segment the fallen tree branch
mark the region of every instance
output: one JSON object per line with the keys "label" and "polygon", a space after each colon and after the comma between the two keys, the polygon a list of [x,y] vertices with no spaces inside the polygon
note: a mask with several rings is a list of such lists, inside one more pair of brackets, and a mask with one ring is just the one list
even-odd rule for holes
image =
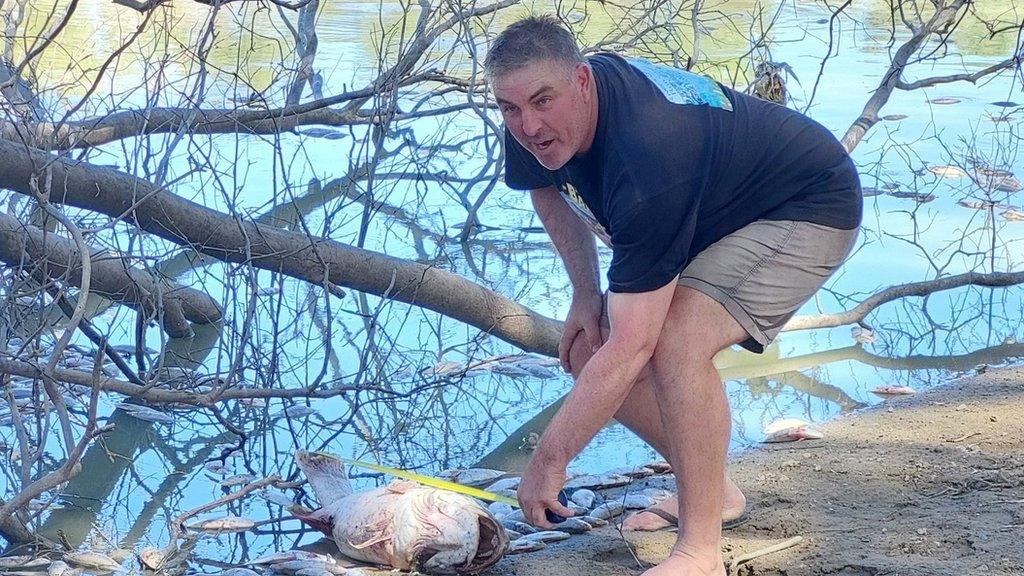
{"label": "fallen tree branch", "polygon": [[[269,110],[233,109],[229,108],[199,109],[164,107],[116,112],[100,117],[58,124],[51,122],[18,123],[0,119],[0,138],[18,142],[22,141],[45,146],[50,150],[63,150],[88,148],[138,136],[169,133],[187,132],[193,135],[238,133],[259,134],[278,134],[301,126],[318,125],[339,127],[382,123],[382,118],[378,114],[360,111],[342,111],[330,108],[310,108],[310,103]],[[470,104],[462,103],[436,109],[394,114],[390,119],[395,122],[451,113],[470,108]],[[311,103],[312,104],[374,94],[371,90],[365,89]]]}
{"label": "fallen tree branch", "polygon": [[[194,289],[181,286],[156,276],[145,270],[130,267],[124,258],[96,249],[90,249],[92,273],[91,292],[112,300],[126,304],[148,316],[157,316],[169,337],[185,337],[193,333],[188,322],[207,323],[218,321],[223,317],[220,308],[212,298]],[[62,278],[74,286],[81,286],[81,254],[75,245],[66,239],[26,224],[11,216],[0,214],[0,260],[13,267],[24,266],[42,286],[54,278]]]}
{"label": "fallen tree branch", "polygon": [[122,218],[148,232],[222,260],[240,263],[247,262],[258,268],[277,272],[318,285],[329,283],[376,295],[388,294],[391,299],[427,308],[471,325],[531,352],[555,355],[562,323],[538,314],[518,303],[460,276],[444,270],[329,240],[243,220],[213,210],[179,197],[149,182],[125,173],[83,162],[77,163],[0,139],[0,187],[28,194],[38,167],[48,165],[51,178],[50,201],[99,212],[114,218]]}
{"label": "fallen tree branch", "polygon": [[840,313],[793,317],[782,329],[782,331],[791,331],[841,326],[860,322],[873,310],[890,301],[911,296],[926,296],[936,292],[972,285],[991,287],[1005,287],[1024,283],[1024,271],[1019,272],[1004,272],[982,273],[970,272],[938,279],[892,286],[875,293],[850,310]]}

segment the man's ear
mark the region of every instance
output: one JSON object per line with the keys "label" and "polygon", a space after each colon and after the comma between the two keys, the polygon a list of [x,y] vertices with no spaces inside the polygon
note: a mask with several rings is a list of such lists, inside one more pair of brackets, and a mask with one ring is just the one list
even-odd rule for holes
{"label": "man's ear", "polygon": [[572,78],[572,82],[574,86],[582,91],[584,95],[588,95],[591,83],[593,82],[592,72],[588,64],[582,62],[576,64],[573,70]]}

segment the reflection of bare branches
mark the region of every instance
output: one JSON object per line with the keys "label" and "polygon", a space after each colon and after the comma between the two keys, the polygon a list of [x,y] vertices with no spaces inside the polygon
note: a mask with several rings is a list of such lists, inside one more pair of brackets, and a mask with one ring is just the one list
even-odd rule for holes
{"label": "reflection of bare branches", "polygon": [[962,274],[932,280],[905,284],[889,287],[880,291],[863,301],[851,310],[841,313],[794,317],[784,326],[783,331],[790,331],[839,326],[861,322],[872,311],[881,305],[894,300],[914,296],[924,296],[937,292],[972,285],[992,287],[1005,287],[1024,283],[1024,272],[1001,272],[983,273],[969,272]]}

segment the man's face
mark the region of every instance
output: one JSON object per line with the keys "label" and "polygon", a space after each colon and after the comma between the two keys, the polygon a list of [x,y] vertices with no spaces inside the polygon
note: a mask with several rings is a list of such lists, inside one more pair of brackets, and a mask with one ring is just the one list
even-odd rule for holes
{"label": "man's face", "polygon": [[547,61],[536,61],[492,79],[492,86],[507,128],[519,143],[534,155],[541,165],[550,170],[560,169],[575,155],[586,151],[590,144],[591,124],[597,123],[590,106],[593,77],[588,66],[580,63],[570,70],[562,63]]}

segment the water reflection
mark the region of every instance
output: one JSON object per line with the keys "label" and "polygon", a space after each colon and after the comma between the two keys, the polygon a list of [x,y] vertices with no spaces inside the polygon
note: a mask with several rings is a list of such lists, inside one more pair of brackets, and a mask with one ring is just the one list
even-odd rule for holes
{"label": "water reflection", "polygon": [[[192,252],[121,229],[98,233],[113,246],[139,246],[156,269],[224,300],[228,322],[199,329],[193,338],[164,341],[158,331],[143,326],[144,344],[157,352],[144,359],[147,366],[181,367],[257,387],[361,388],[308,404],[315,414],[280,419],[276,414],[305,403],[273,400],[266,407],[230,402],[218,407],[220,419],[205,410],[175,411],[173,426],[145,422],[104,404],[115,429],[89,448],[80,474],[61,491],[65,508],[45,514],[39,530],[78,545],[98,529],[126,545],[165,541],[172,516],[225,493],[219,481],[233,473],[296,478],[290,452],[296,447],[324,449],[431,473],[447,467],[473,465],[521,471],[535,434],[540,434],[570,385],[568,378],[509,375],[491,371],[439,377],[438,363],[468,364],[517,352],[487,335],[430,312],[364,294],[339,294],[250,268],[203,261]],[[120,158],[123,146],[136,146],[125,168],[175,186],[175,192],[221,210],[229,203],[248,219],[325,236],[458,272],[553,317],[565,312],[570,296],[567,279],[521,194],[497,188],[478,215],[482,231],[463,243],[456,239],[467,217],[466,203],[482,191],[465,185],[493,155],[494,137],[480,137],[482,121],[468,112],[449,120],[422,120],[383,136],[364,126],[324,133],[285,134],[269,139],[240,135],[188,138],[172,135],[107,146],[93,158]],[[890,303],[869,317],[880,338],[874,346],[853,345],[847,328],[785,335],[762,356],[728,350],[717,359],[734,411],[734,449],[758,441],[763,423],[785,415],[821,420],[877,402],[867,391],[879,383],[906,382],[921,387],[1021,356],[1021,290],[962,289],[925,299]],[[999,164],[1018,170],[1015,120],[988,131],[986,102],[1005,99],[1014,82],[1004,78],[970,90],[956,108],[928,107],[932,92],[969,91],[959,86],[894,96],[892,107],[911,115],[869,135],[856,157],[867,179],[936,195],[927,206],[886,194],[869,199],[864,245],[806,313],[844,309],[883,286],[962,270],[1012,269],[1020,264],[1021,226],[957,206],[956,201],[979,191],[968,179],[956,184],[921,171],[921,163],[951,163],[969,152],[953,143],[971,139],[971,148],[994,150]],[[848,125],[887,63],[887,51],[867,49],[864,36],[888,33],[890,3],[877,0],[850,8],[857,25],[837,32],[846,49],[831,62],[811,115],[837,132]],[[405,18],[397,4],[389,4],[378,22],[379,4],[325,1],[321,15],[319,64],[325,68],[328,92],[375,76],[375,47]],[[275,30],[277,15],[233,6],[222,10],[216,23],[227,31],[210,52],[213,67],[242,70],[240,77],[216,77],[205,103],[217,106],[273,85],[282,56],[280,40],[230,25],[244,16],[260,30]],[[828,10],[817,4],[779,12],[780,3],[764,3],[765,35],[774,59],[790,63],[801,78],[814,77],[827,28]],[[708,3],[705,71],[741,84],[750,59],[747,35],[759,2]],[[314,539],[291,521],[273,522],[254,534],[204,542],[202,552],[214,565]],[[600,471],[652,456],[643,445],[612,424],[574,464],[579,470]],[[93,24],[119,19],[122,8],[94,0],[67,31],[67,45],[115,44],[114,31]],[[138,328],[134,315],[95,301],[90,316],[114,342],[134,345]],[[207,12],[196,3],[174,1],[165,12],[164,31],[188,46]],[[581,2],[584,42],[595,45],[619,26],[621,9]],[[958,50],[981,61],[1009,50],[986,40],[975,22],[953,35]],[[82,68],[96,67],[91,55],[65,74],[69,52],[57,51],[40,65],[41,82],[78,82]],[[253,497],[231,505],[230,514],[273,520],[286,515],[281,506]],[[121,63],[112,91],[135,89],[148,64],[143,55]],[[636,47],[669,59],[692,41],[688,27],[682,26],[663,43]],[[37,305],[6,312],[26,334],[40,324]],[[211,470],[225,443],[242,445],[241,452],[222,459],[226,471]],[[1005,19],[994,2],[971,12],[996,23]],[[168,73],[185,75],[185,55],[169,58]],[[209,163],[215,176],[193,171],[196,158]],[[14,464],[4,467],[6,493],[13,484]],[[57,460],[51,454],[35,472],[54,468]],[[810,86],[797,87],[796,98],[805,104]],[[127,107],[145,99],[133,92],[122,102]],[[0,438],[13,447],[12,431],[4,426]],[[44,316],[48,326],[61,327],[60,316]],[[364,486],[383,480],[372,476],[359,479]],[[1009,192],[998,201],[1021,203]],[[226,423],[245,435],[225,433]]]}

